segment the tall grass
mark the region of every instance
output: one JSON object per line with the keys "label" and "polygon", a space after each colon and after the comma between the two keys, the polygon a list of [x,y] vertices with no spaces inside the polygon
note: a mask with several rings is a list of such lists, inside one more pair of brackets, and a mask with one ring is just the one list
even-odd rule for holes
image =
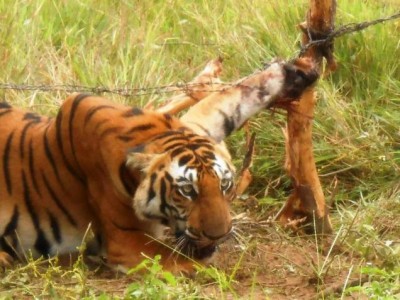
{"label": "tall grass", "polygon": [[[224,80],[229,81],[250,73],[267,61],[275,57],[292,58],[298,54],[299,33],[295,25],[303,20],[307,9],[308,1],[228,0],[222,1],[150,0],[146,1],[76,0],[67,1],[45,0],[0,0],[0,83],[8,82],[39,85],[68,84],[132,88],[153,87],[190,80],[209,59],[219,56],[224,58]],[[332,202],[332,213],[335,225],[350,223],[357,210],[359,212],[349,242],[354,250],[369,259],[373,251],[384,262],[398,266],[399,258],[387,252],[398,254],[400,229],[397,222],[400,209],[400,50],[399,20],[372,27],[364,31],[344,36],[335,41],[335,55],[340,67],[337,71],[321,80],[318,86],[319,99],[314,119],[314,146],[317,165],[328,200]],[[282,204],[290,190],[290,182],[283,171],[284,145],[281,128],[285,126],[285,115],[266,111],[250,122],[253,130],[257,132],[257,149],[253,170],[255,178],[250,191],[259,198],[258,215],[270,215]],[[339,0],[336,25],[374,19],[400,11],[400,3],[396,1],[363,1]],[[20,107],[30,108],[41,113],[54,115],[66,94],[62,92],[53,92],[0,90],[0,98]],[[244,151],[243,133],[239,131],[227,141],[238,166]],[[133,105],[142,105],[151,99],[160,99],[163,95],[154,94],[143,97],[123,97],[115,95],[105,95],[113,100]],[[394,240],[397,235],[397,243],[388,248],[377,247],[378,241],[385,244],[385,240]]]}

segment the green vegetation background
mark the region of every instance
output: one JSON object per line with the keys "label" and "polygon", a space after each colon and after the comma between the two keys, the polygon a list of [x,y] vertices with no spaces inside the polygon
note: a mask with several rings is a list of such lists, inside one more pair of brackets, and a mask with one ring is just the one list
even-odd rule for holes
{"label": "green vegetation background", "polygon": [[[231,81],[250,73],[274,57],[291,58],[297,55],[299,47],[299,32],[296,25],[303,20],[309,1],[235,0],[211,1],[166,0],[130,1],[84,0],[58,1],[54,0],[12,1],[0,0],[0,83],[13,83],[39,85],[74,84],[115,88],[156,87],[190,80],[211,59],[221,55],[224,59],[223,80]],[[369,28],[362,32],[344,36],[335,41],[335,55],[340,68],[320,81],[317,89],[319,98],[314,120],[314,142],[316,162],[327,199],[332,208],[333,223],[336,229],[356,218],[349,244],[367,260],[374,256],[380,258],[382,270],[393,275],[392,270],[399,270],[400,199],[400,25],[398,20]],[[256,177],[249,192],[260,199],[256,214],[268,216],[278,209],[290,191],[290,182],[283,171],[284,155],[284,142],[281,128],[285,126],[285,115],[264,111],[251,121],[252,130],[257,132],[257,148],[253,172]],[[337,11],[337,26],[351,22],[359,22],[390,15],[400,11],[400,1],[363,1],[339,0]],[[53,116],[67,93],[62,92],[18,91],[0,89],[0,98],[15,105]],[[244,152],[243,133],[239,132],[227,140],[234,158],[239,166]],[[132,105],[142,105],[152,99],[161,99],[168,96],[155,94],[128,98],[115,95],[104,95],[112,99]],[[388,280],[394,291],[398,291],[399,275]],[[388,247],[376,247],[382,243]]]}

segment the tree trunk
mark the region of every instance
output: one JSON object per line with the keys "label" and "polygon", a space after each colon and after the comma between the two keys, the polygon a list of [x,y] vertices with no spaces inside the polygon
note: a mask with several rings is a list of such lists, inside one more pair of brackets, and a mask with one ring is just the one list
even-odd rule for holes
{"label": "tree trunk", "polygon": [[[299,101],[290,103],[288,107],[286,137],[286,162],[285,167],[292,180],[294,189],[284,206],[278,214],[277,219],[284,224],[293,226],[297,228],[299,224],[304,225],[305,232],[315,232],[320,234],[333,232],[329,216],[329,208],[327,207],[315,164],[312,142],[312,124],[316,99],[314,89],[308,89],[301,97]],[[299,25],[303,33],[303,47],[312,40],[324,39],[334,28],[334,21],[336,6],[335,0],[310,0],[310,8],[307,15],[307,21]],[[323,67],[323,58],[327,59],[327,68],[332,71],[337,67],[333,57],[333,42],[313,46],[305,49],[301,56],[310,58],[314,61],[321,74]]]}

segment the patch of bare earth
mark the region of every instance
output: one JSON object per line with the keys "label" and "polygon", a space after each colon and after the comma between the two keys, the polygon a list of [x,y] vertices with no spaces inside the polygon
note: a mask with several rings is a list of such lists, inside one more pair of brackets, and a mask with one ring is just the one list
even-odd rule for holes
{"label": "patch of bare earth", "polygon": [[[333,236],[322,239],[311,236],[290,235],[272,222],[257,220],[241,215],[237,221],[238,230],[243,239],[239,242],[230,241],[221,246],[215,261],[215,266],[223,270],[228,274],[235,272],[234,292],[231,296],[232,298],[275,299],[311,299],[326,298],[342,292],[345,286],[363,284],[356,270],[361,262],[352,255],[346,252],[338,246],[331,247],[335,237]],[[206,295],[210,293],[217,293],[218,287],[209,286],[202,291]]]}
{"label": "patch of bare earth", "polygon": [[[291,233],[287,230],[268,220],[255,217],[248,213],[243,213],[235,216],[235,237],[221,245],[214,257],[213,264],[227,279],[228,283],[224,283],[202,272],[193,279],[195,285],[199,286],[201,296],[207,299],[330,299],[341,295],[345,286],[356,286],[362,284],[364,280],[357,271],[361,263],[360,259],[344,248],[342,236],[335,240],[335,235],[321,239],[312,235],[306,236]],[[130,276],[120,273],[116,273],[105,267],[96,265],[90,267],[83,276],[85,278],[83,295],[88,295],[97,296],[104,293],[110,296],[123,297],[127,287],[133,282],[142,282],[143,278],[136,274]],[[40,294],[44,287],[43,277],[32,276],[29,271],[25,282],[20,280],[21,271],[16,279],[8,287],[2,286],[8,290],[12,290],[23,298],[26,292],[23,286],[28,282],[32,292]],[[53,282],[59,291],[65,289],[66,295],[73,286],[81,285],[78,275],[67,276],[63,273],[53,272],[51,276]]]}
{"label": "patch of bare earth", "polygon": [[[249,299],[317,299],[334,297],[340,295],[345,287],[360,285],[364,281],[357,272],[358,267],[362,261],[342,248],[339,237],[334,247],[330,248],[336,236],[327,237],[323,239],[312,236],[302,236],[290,233],[270,221],[253,219],[245,214],[236,216],[236,237],[219,246],[218,252],[214,256],[213,265],[219,270],[224,271],[227,277],[233,279],[230,283],[230,288],[221,291],[221,283],[201,275],[197,278],[201,286],[201,295],[206,298]],[[126,286],[134,280],[141,280],[104,270],[91,274],[88,283],[95,289],[118,296],[122,296]]]}

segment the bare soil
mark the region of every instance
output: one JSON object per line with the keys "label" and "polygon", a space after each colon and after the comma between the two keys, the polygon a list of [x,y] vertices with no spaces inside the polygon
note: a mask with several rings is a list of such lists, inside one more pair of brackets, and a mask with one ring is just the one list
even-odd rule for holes
{"label": "bare soil", "polygon": [[[364,262],[343,242],[345,233],[336,239],[335,235],[318,238],[314,235],[303,235],[291,232],[265,217],[259,218],[255,213],[260,214],[260,210],[253,207],[239,207],[238,211],[248,211],[237,215],[234,219],[236,232],[233,238],[220,245],[213,259],[212,265],[218,270],[217,274],[226,277],[222,280],[211,276],[204,271],[199,272],[192,280],[191,286],[196,286],[202,298],[207,299],[332,299],[342,298],[345,287],[362,285],[367,279],[359,274],[359,268]],[[83,286],[82,295],[92,295],[96,297],[104,293],[111,296],[124,297],[127,287],[133,282],[144,282],[140,275],[128,275],[114,272],[105,266],[91,265],[88,271],[81,275],[72,271],[55,267],[46,269],[45,263],[38,266],[43,269],[40,276],[35,274],[36,267],[17,269],[15,274],[6,273],[0,289],[0,298],[3,293],[10,293],[19,299],[30,299],[34,295],[46,294],[51,293],[51,285],[55,285],[58,295],[63,289],[67,298],[71,291],[76,295],[77,287]],[[361,295],[353,295],[343,297],[343,299],[363,299]]]}
{"label": "bare soil", "polygon": [[[212,280],[201,275],[193,280],[200,282],[202,287],[201,294],[207,299],[322,299],[333,299],[341,296],[345,286],[356,286],[362,284],[366,280],[358,274],[357,270],[362,261],[355,255],[347,251],[340,243],[340,239],[332,246],[335,236],[319,238],[290,233],[273,222],[266,220],[257,220],[245,214],[236,216],[237,237],[230,240],[219,246],[218,250],[213,259],[213,266],[225,272],[227,276],[233,278],[231,287],[221,292],[221,285]],[[122,296],[125,289],[134,279],[122,274],[115,274],[105,269],[91,274],[88,284],[99,290],[118,296]],[[343,299],[354,299],[348,296]]]}

